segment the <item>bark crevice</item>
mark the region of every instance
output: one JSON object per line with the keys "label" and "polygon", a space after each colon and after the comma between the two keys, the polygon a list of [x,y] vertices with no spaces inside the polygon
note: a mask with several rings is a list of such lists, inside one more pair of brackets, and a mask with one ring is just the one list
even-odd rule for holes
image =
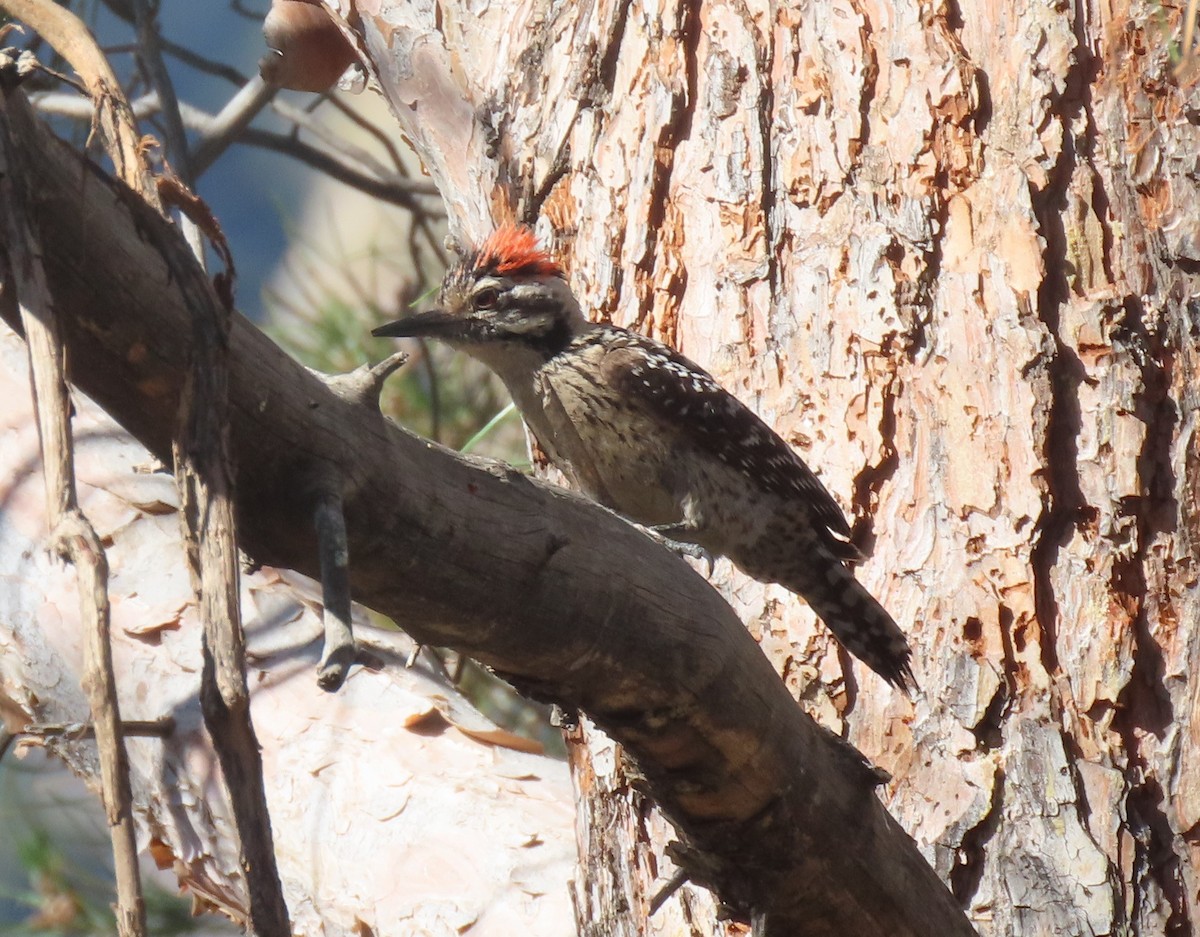
{"label": "bark crevice", "polygon": [[[644,329],[645,316],[656,307],[652,297],[655,287],[653,275],[658,266],[659,233],[665,229],[671,203],[671,180],[674,172],[676,147],[690,138],[698,97],[698,53],[702,30],[700,5],[686,3],[681,11],[681,19],[677,28],[683,61],[684,87],[671,90],[669,114],[659,130],[655,143],[655,157],[649,190],[645,229],[644,249],[637,264],[638,272],[635,282],[638,316],[634,328]],[[673,334],[663,333],[664,340],[674,345]]]}
{"label": "bark crevice", "polygon": [[[1180,859],[1172,844],[1176,838],[1164,804],[1165,796],[1156,778],[1146,777],[1141,783],[1130,789],[1126,797],[1126,826],[1136,845],[1133,867],[1134,881],[1141,886],[1134,891],[1135,900],[1131,916],[1133,933],[1139,937],[1191,937],[1194,933],[1190,908],[1191,902]],[[1157,916],[1154,908],[1144,909],[1142,903],[1152,898],[1156,889],[1147,882],[1155,883],[1158,892],[1172,910],[1162,929],[1145,932],[1140,925],[1142,921],[1153,921]]]}
{"label": "bark crevice", "polygon": [[864,60],[858,106],[859,120],[858,140],[853,144],[851,161],[846,180],[849,187],[853,185],[853,177],[861,167],[863,153],[870,142],[871,132],[871,107],[876,95],[879,72],[878,58],[871,42],[873,31],[872,23],[863,6],[858,0],[850,0],[851,7],[860,18],[859,32]]}
{"label": "bark crevice", "polygon": [[1070,300],[1068,239],[1063,216],[1069,207],[1070,185],[1079,160],[1067,113],[1057,113],[1064,132],[1063,146],[1043,191],[1031,190],[1032,204],[1045,245],[1043,256],[1045,274],[1038,290],[1036,312],[1048,339],[1037,368],[1044,375],[1045,385],[1040,389],[1045,492],[1042,512],[1036,523],[1037,539],[1031,551],[1037,622],[1042,634],[1040,651],[1044,668],[1049,675],[1058,672],[1057,634],[1058,608],[1052,577],[1061,550],[1094,511],[1083,494],[1078,466],[1078,439],[1083,425],[1078,390],[1088,377],[1081,359],[1062,334],[1060,306]]}
{"label": "bark crevice", "polygon": [[990,802],[986,811],[979,821],[963,833],[956,854],[957,861],[949,875],[951,891],[963,907],[970,907],[973,898],[979,890],[984,880],[988,847],[1000,829],[1003,813],[1006,778],[1003,769],[997,767],[993,778]]}
{"label": "bark crevice", "polygon": [[881,353],[888,363],[888,377],[880,387],[880,417],[878,425],[880,459],[858,471],[853,483],[851,501],[854,518],[851,535],[852,542],[868,557],[872,554],[876,541],[874,515],[881,490],[896,473],[900,465],[896,436],[897,430],[897,403],[902,383],[898,371],[898,362],[891,346],[895,336],[891,336]]}
{"label": "bark crevice", "polygon": [[772,80],[775,52],[774,30],[775,23],[773,18],[769,20],[765,35],[758,34],[748,9],[743,7],[743,15],[749,28],[757,33],[759,85],[757,116],[761,150],[762,170],[760,199],[768,283],[772,303],[771,316],[779,293],[779,264],[777,254],[779,236],[773,216],[778,196],[774,174],[773,141],[772,129],[775,116],[775,97]]}

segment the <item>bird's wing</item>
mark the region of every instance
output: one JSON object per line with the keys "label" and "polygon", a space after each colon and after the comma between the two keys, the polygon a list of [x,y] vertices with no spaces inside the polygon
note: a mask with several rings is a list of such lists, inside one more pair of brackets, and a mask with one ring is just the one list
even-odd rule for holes
{"label": "bird's wing", "polygon": [[[602,364],[605,379],[661,423],[675,431],[686,424],[699,448],[742,472],[752,483],[770,492],[803,499],[811,505],[814,516],[831,531],[847,538],[851,531],[842,510],[818,478],[782,438],[744,404],[722,388],[706,371],[669,347],[639,335],[613,328]],[[859,551],[846,543],[847,559],[854,559]]]}
{"label": "bird's wing", "polygon": [[553,462],[571,478],[580,489],[590,497],[607,507],[616,510],[617,504],[596,467],[593,459],[579,456],[589,449],[580,437],[573,420],[552,382],[544,377],[538,382],[546,423],[552,434],[550,455]]}

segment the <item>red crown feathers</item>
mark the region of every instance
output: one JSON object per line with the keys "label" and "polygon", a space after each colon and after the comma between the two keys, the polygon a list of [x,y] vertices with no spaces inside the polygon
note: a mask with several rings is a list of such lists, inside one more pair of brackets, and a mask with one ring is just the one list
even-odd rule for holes
{"label": "red crown feathers", "polygon": [[509,277],[546,276],[564,277],[562,268],[551,258],[550,254],[539,246],[535,235],[529,228],[519,225],[505,225],[487,238],[476,252],[471,265],[477,272]]}

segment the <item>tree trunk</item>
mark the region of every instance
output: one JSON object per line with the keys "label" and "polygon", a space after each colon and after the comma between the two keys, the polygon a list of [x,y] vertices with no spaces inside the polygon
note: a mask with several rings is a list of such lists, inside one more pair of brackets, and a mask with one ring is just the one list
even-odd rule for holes
{"label": "tree trunk", "polygon": [[[894,775],[884,798],[986,934],[1187,933],[1197,924],[1200,799],[1200,594],[1195,587],[1198,285],[1197,70],[1186,59],[1175,72],[1181,11],[1155,3],[889,4],[860,1],[546,4],[383,4],[361,0],[349,17],[381,88],[446,199],[454,228],[472,240],[507,218],[539,218],[588,311],[667,340],[707,367],[793,442],[855,519],[856,539],[874,553],[858,574],[910,632],[921,691],[911,705],[847,659],[798,600],[719,566],[716,580],[803,706]],[[635,799],[613,797],[628,789],[619,761],[597,740],[598,763],[576,755],[588,825],[586,859],[615,871],[579,900],[585,918],[615,920],[596,932],[639,933],[676,926],[642,923],[660,853],[660,830]],[[675,909],[701,934],[720,930],[687,893]]]}

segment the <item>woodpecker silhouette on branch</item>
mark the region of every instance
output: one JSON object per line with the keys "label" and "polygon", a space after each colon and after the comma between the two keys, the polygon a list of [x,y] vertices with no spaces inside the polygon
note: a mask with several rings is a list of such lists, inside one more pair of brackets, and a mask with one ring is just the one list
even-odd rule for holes
{"label": "woodpecker silhouette on branch", "polygon": [[851,530],[840,508],[818,478],[782,438],[696,364],[664,344],[615,326],[589,322],[566,282],[563,271],[525,227],[511,226],[498,230],[476,250],[465,253],[444,279],[438,308],[375,328],[374,336],[435,338],[480,360],[501,378],[534,435],[553,463],[593,499],[670,540],[726,557],[756,580],[777,583],[803,597],[845,647],[893,685],[905,691],[914,686],[908,642],[891,616],[854,577],[846,565],[863,557],[848,539]]}

